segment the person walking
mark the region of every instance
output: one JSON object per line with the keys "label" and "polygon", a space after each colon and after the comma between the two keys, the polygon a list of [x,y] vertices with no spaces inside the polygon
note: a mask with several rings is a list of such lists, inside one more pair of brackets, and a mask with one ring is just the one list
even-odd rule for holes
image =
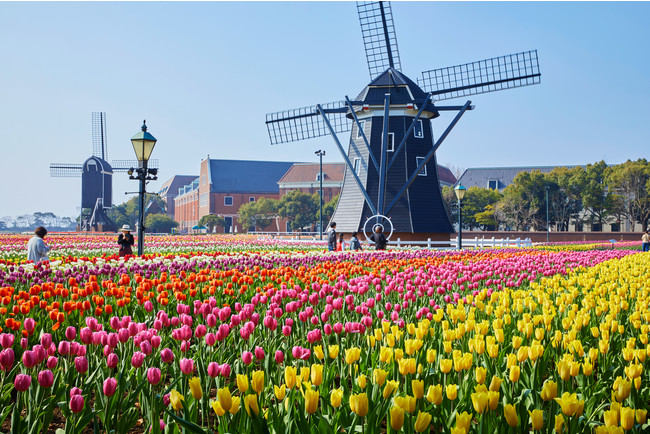
{"label": "person walking", "polygon": [[47,231],[44,227],[40,226],[35,229],[35,235],[29,241],[27,245],[27,259],[36,263],[49,260],[47,254],[51,248],[45,244],[44,239],[47,233]]}
{"label": "person walking", "polygon": [[119,252],[119,256],[123,257],[127,255],[133,255],[132,248],[130,247],[134,245],[134,238],[131,233],[131,229],[129,225],[125,223],[120,230],[122,233],[118,237],[117,243],[120,245]]}
{"label": "person walking", "polygon": [[336,224],[335,222],[331,222],[329,229],[327,231],[328,251],[335,251],[337,246],[336,228]]}
{"label": "person walking", "polygon": [[369,238],[369,240],[375,242],[375,250],[385,250],[387,245],[388,241],[386,237],[383,233],[383,228],[378,224],[374,229],[374,231]]}
{"label": "person walking", "polygon": [[647,230],[646,230],[643,235],[642,238],[642,251],[645,252],[650,251],[650,235],[649,235]]}
{"label": "person walking", "polygon": [[350,243],[350,250],[362,250],[361,244],[360,243],[357,237],[358,233],[359,232],[354,232],[351,234]]}
{"label": "person walking", "polygon": [[338,240],[337,245],[336,251],[345,251],[346,247],[346,244],[344,239],[344,235],[345,234],[341,233]]}

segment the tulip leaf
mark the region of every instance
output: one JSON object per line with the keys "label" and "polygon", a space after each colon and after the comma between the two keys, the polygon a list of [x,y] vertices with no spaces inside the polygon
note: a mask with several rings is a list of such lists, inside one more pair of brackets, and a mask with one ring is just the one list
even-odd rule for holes
{"label": "tulip leaf", "polygon": [[164,411],[170,416],[179,424],[193,433],[202,434],[206,434],[209,432],[202,429],[202,428],[195,424],[179,417],[165,408]]}

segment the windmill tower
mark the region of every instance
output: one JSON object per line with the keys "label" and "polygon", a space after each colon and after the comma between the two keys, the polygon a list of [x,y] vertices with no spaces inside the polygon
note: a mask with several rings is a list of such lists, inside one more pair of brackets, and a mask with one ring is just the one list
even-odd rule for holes
{"label": "windmill tower", "polygon": [[[106,114],[102,112],[92,112],[92,132],[93,152],[92,156],[86,159],[83,164],[63,163],[51,163],[50,168],[51,177],[81,177],[82,181],[81,198],[81,210],[79,231],[117,231],[116,225],[108,218],[106,211],[112,207],[112,177],[114,172],[126,172],[138,166],[139,162],[130,160],[118,160],[108,163],[108,157],[106,123]],[[158,167],[158,160],[151,160],[149,164],[154,168]]]}
{"label": "windmill tower", "polygon": [[[389,237],[394,234],[405,240],[427,237],[438,240],[449,239],[448,234],[454,231],[443,202],[438,177],[435,153],[465,112],[474,109],[470,101],[451,106],[439,105],[439,101],[540,83],[541,78],[536,50],[487,59],[466,64],[423,72],[418,85],[401,72],[401,66],[390,2],[358,2],[357,8],[371,81],[353,101],[346,95],[345,100],[268,114],[266,123],[272,145],[331,135],[346,164],[344,182],[332,220],[337,222],[337,230],[341,232],[363,231],[367,236],[375,225],[381,225]],[[439,116],[441,111],[457,112],[455,116],[438,137],[434,137],[431,121]],[[336,134],[351,132],[347,153]]]}

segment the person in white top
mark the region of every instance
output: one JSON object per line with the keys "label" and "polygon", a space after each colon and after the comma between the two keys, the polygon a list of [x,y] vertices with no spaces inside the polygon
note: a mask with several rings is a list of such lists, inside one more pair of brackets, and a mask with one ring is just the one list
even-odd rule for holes
{"label": "person in white top", "polygon": [[40,226],[35,229],[35,235],[29,241],[27,245],[27,259],[36,263],[48,260],[47,254],[51,248],[45,244],[44,239],[47,233],[47,231],[44,227]]}

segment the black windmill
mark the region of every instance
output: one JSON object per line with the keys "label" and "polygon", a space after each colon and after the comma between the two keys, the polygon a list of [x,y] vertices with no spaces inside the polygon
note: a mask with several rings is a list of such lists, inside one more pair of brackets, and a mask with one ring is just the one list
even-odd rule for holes
{"label": "black windmill", "polygon": [[[473,108],[470,101],[454,106],[437,105],[439,101],[540,83],[539,63],[536,50],[487,59],[466,64],[423,72],[418,85],[402,73],[390,2],[358,2],[357,7],[371,81],[354,100],[334,102],[269,114],[266,121],[271,143],[278,144],[331,135],[347,165],[342,190],[332,220],[337,222],[337,230],[344,233],[361,229],[367,234],[376,223],[385,226],[387,235],[394,233],[405,239],[414,239],[426,235],[434,239],[448,239],[448,234],[454,231],[443,202],[438,177],[435,152],[465,112]],[[434,138],[430,120],[437,118],[441,111],[458,112],[439,137]],[[351,131],[351,135],[347,154],[336,134]]]}
{"label": "black windmill", "polygon": [[[92,132],[93,152],[92,156],[86,159],[83,164],[55,163],[50,164],[50,176],[55,177],[81,177],[82,181],[81,190],[81,210],[79,231],[113,231],[117,230],[115,223],[110,220],[106,213],[112,206],[112,178],[114,172],[127,172],[134,167],[138,167],[138,162],[130,160],[115,160],[108,164],[108,158],[106,120],[106,112],[92,112]],[[150,160],[150,166],[157,168],[158,160]]]}

